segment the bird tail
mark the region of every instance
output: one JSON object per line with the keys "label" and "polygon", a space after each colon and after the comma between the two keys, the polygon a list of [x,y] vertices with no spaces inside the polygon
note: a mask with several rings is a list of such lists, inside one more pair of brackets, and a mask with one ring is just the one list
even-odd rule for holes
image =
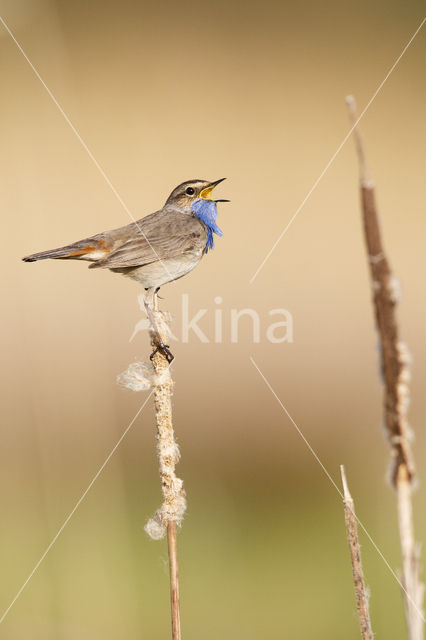
{"label": "bird tail", "polygon": [[90,243],[82,241],[84,242],[77,242],[63,247],[32,254],[22,258],[23,262],[33,262],[46,259],[60,259],[73,258],[77,259],[83,257],[97,249],[93,242]]}

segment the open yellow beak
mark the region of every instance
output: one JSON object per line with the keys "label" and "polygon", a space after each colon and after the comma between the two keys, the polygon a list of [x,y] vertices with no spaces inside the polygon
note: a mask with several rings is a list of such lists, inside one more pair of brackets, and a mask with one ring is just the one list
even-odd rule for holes
{"label": "open yellow beak", "polygon": [[213,182],[207,187],[200,192],[199,197],[206,200],[210,200],[212,199],[210,194],[217,185],[226,179],[227,178],[223,178]]}

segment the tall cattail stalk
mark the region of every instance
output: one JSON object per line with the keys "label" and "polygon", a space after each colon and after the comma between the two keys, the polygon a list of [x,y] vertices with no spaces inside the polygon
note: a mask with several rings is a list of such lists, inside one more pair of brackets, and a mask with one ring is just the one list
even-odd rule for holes
{"label": "tall cattail stalk", "polygon": [[[177,525],[181,524],[186,507],[186,499],[182,480],[175,475],[175,466],[180,457],[179,449],[175,441],[172,419],[172,406],[173,382],[170,371],[170,365],[166,358],[158,348],[158,338],[155,328],[151,325],[151,342],[154,353],[152,360],[154,372],[153,381],[154,397],[157,431],[157,450],[163,498],[163,502],[153,518],[149,520],[144,530],[154,539],[161,539],[167,532],[168,542],[172,628],[172,640],[181,640],[180,606],[177,543]],[[168,342],[169,331],[167,314],[158,310],[156,306],[152,310],[152,316],[163,344]]]}
{"label": "tall cattail stalk", "polygon": [[173,382],[170,371],[170,365],[166,358],[158,347],[158,334],[160,335],[162,343],[166,345],[169,332],[169,317],[167,313],[159,311],[152,298],[146,303],[150,305],[148,314],[151,324],[150,332],[153,355],[150,363],[133,363],[124,374],[119,375],[119,384],[136,391],[152,388],[155,409],[157,433],[157,450],[163,499],[162,504],[145,526],[145,530],[153,540],[163,539],[167,532],[170,578],[171,613],[172,621],[172,640],[181,640],[178,561],[177,546],[177,527],[181,525],[186,508],[186,501],[183,481],[176,476],[175,467],[180,457],[179,449],[175,439],[172,418],[172,408]]}
{"label": "tall cattail stalk", "polygon": [[[149,520],[145,528],[146,532],[154,539],[161,539],[167,531],[169,560],[172,622],[172,640],[181,640],[178,563],[177,548],[177,525],[181,524],[186,508],[186,501],[183,481],[175,475],[175,466],[180,457],[179,448],[175,441],[172,419],[172,406],[173,382],[170,371],[170,365],[166,358],[161,351],[157,350],[152,358],[154,373],[153,384],[157,431],[157,449],[163,498],[163,502],[153,518]],[[167,343],[169,334],[167,314],[156,309],[152,310],[155,323],[164,345]],[[158,348],[156,331],[151,326],[151,343],[154,351]]]}
{"label": "tall cattail stalk", "polygon": [[357,522],[353,500],[348,487],[344,466],[340,465],[343,489],[345,523],[348,543],[351,557],[352,570],[356,599],[357,608],[362,640],[373,640],[373,634],[370,621],[368,596],[365,584],[358,537]]}
{"label": "tall cattail stalk", "polygon": [[[396,314],[398,295],[397,281],[391,270],[382,242],[375,200],[374,184],[367,169],[364,150],[358,125],[353,128],[360,170],[360,183],[363,223],[372,287],[375,317],[381,348],[381,367],[384,385],[384,416],[385,428],[390,448],[391,462],[390,477],[397,496],[399,531],[403,565],[402,578],[406,618],[409,640],[423,640],[423,601],[424,587],[420,579],[420,555],[419,548],[415,541],[413,520],[412,497],[416,477],[416,473],[411,444],[411,434],[407,417],[409,398],[408,383],[410,379],[408,351],[404,343],[400,340]],[[350,96],[346,100],[352,122],[356,124],[356,107],[354,98]]]}

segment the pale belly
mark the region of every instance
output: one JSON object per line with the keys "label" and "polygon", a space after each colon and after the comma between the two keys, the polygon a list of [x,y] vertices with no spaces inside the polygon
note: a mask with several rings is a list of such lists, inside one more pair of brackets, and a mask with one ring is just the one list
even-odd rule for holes
{"label": "pale belly", "polygon": [[184,276],[197,266],[202,256],[202,249],[189,255],[156,262],[140,267],[125,269],[111,269],[111,271],[119,272],[128,277],[135,280],[145,288],[158,287]]}

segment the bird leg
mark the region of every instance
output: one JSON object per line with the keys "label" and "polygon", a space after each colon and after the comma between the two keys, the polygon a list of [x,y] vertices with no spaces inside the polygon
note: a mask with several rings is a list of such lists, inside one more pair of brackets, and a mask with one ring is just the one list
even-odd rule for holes
{"label": "bird leg", "polygon": [[164,343],[158,328],[155,318],[154,311],[158,311],[158,306],[157,293],[159,288],[155,289],[149,289],[145,297],[144,303],[147,316],[151,325],[152,332],[154,336],[155,349],[150,356],[151,361],[157,352],[161,352],[168,362],[169,364],[173,361],[174,357],[170,350],[168,345]]}
{"label": "bird leg", "polygon": [[154,296],[154,307],[157,311],[158,309],[158,300],[163,300],[164,298],[160,296],[159,295],[158,293],[160,289],[160,286],[159,286],[155,289]]}

